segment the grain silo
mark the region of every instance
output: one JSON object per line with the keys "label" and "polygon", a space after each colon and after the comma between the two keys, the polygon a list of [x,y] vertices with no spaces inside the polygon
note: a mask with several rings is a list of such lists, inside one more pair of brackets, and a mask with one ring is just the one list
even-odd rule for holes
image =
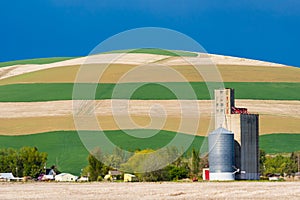
{"label": "grain silo", "polygon": [[242,114],[241,117],[241,170],[241,174],[239,174],[237,178],[239,179],[246,180],[259,180],[259,144],[259,123],[259,116],[254,114]]}
{"label": "grain silo", "polygon": [[255,114],[250,114],[246,108],[235,107],[234,89],[230,88],[222,89],[215,90],[215,128],[224,127],[234,133],[235,147],[235,154],[234,167],[236,172],[235,177],[238,180],[259,180],[259,115]]}
{"label": "grain silo", "polygon": [[234,180],[234,167],[233,169],[234,163],[234,134],[231,132],[223,128],[219,128],[214,131],[210,133],[208,138],[209,146],[209,169],[210,173],[209,174],[210,180]]}

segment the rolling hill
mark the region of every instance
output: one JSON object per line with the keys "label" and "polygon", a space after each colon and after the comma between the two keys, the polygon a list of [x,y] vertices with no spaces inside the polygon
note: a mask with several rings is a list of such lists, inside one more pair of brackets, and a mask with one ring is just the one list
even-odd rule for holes
{"label": "rolling hill", "polygon": [[[49,162],[64,161],[59,166],[64,170],[76,173],[86,164],[86,152],[76,135],[76,124],[73,117],[73,104],[85,102],[89,99],[95,99],[96,105],[94,109],[101,130],[105,131],[124,148],[157,148],[156,144],[166,140],[167,135],[174,134],[179,131],[183,134],[196,134],[200,142],[211,130],[213,103],[207,88],[207,83],[217,88],[221,85],[213,78],[203,76],[216,70],[224,83],[224,87],[231,87],[235,89],[238,106],[247,107],[251,113],[260,113],[260,133],[261,147],[269,153],[288,152],[300,150],[300,69],[295,67],[261,61],[225,56],[192,52],[158,50],[153,48],[127,51],[117,51],[83,57],[71,58],[56,58],[38,59],[0,63],[0,147],[17,147],[25,145],[36,146],[40,149],[49,153]],[[157,129],[162,130],[157,139],[149,141],[133,140],[119,136],[124,129],[132,131],[136,130]],[[188,127],[179,129],[183,118],[195,120],[198,116],[193,103],[196,103],[198,111],[201,116],[196,132]],[[86,95],[74,97],[74,85],[79,86],[85,91],[95,87],[95,94],[86,99]],[[96,70],[102,71],[101,78],[95,80],[97,73],[87,73],[84,79],[78,79],[78,73]],[[117,122],[127,120],[125,116],[130,117],[132,123],[123,125]],[[188,116],[182,113],[183,108],[188,110]],[[78,159],[71,153],[77,151]],[[127,93],[134,88],[133,93]],[[189,94],[194,93],[194,97]]]}

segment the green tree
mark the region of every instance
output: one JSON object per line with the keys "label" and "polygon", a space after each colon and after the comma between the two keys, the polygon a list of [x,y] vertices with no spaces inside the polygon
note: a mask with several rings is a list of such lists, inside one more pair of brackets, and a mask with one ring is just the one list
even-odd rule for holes
{"label": "green tree", "polygon": [[189,177],[188,176],[189,172],[188,168],[181,166],[169,165],[171,166],[167,166],[167,168],[169,175],[169,179],[172,180],[177,180],[185,178]]}
{"label": "green tree", "polygon": [[151,149],[147,149],[135,152],[133,156],[129,158],[127,162],[121,165],[121,171],[133,173],[138,177],[140,181],[166,181],[182,179],[187,177],[189,173],[188,163],[187,159],[179,155],[178,150],[172,147],[173,148],[168,148],[164,150],[155,151]]}
{"label": "green tree", "polygon": [[197,176],[199,172],[200,168],[200,161],[199,152],[196,152],[194,148],[193,147],[192,154],[192,155],[190,159],[190,165],[191,175],[193,176]]}
{"label": "green tree", "polygon": [[290,157],[292,161],[293,171],[299,172],[300,170],[299,171],[300,163],[300,151],[296,152],[292,152],[291,154],[291,157]]}
{"label": "green tree", "polygon": [[297,171],[297,167],[295,163],[291,158],[292,157],[285,157],[281,155],[277,155],[274,157],[268,156],[266,157],[265,166],[265,172],[266,176],[268,174],[279,173],[282,175],[286,174],[287,175],[291,175]]}
{"label": "green tree", "polygon": [[43,152],[39,152],[37,148],[33,147],[24,147],[19,150],[11,149],[1,149],[0,152],[0,170],[3,172],[12,172],[14,176],[30,176],[36,178],[43,170],[43,168],[47,160],[47,154]]}
{"label": "green tree", "polygon": [[17,155],[18,154],[17,150],[9,148],[7,149],[1,149],[0,152],[0,171],[3,172],[12,172],[16,177],[17,175],[17,173],[16,172],[18,168]]}
{"label": "green tree", "polygon": [[138,177],[140,181],[150,181],[154,182],[159,181],[169,181],[170,179],[170,177],[168,169],[164,168],[161,169],[149,172],[142,173],[138,173],[137,176]]}
{"label": "green tree", "polygon": [[89,163],[88,167],[84,170],[88,171],[89,178],[91,181],[95,181],[98,180],[99,175],[100,176],[102,177],[107,174],[107,173],[109,169],[108,167],[104,165],[101,161],[103,157],[102,153],[101,152],[100,148],[98,148],[91,152],[88,157],[88,163]]}
{"label": "green tree", "polygon": [[204,155],[202,158],[201,156],[199,167],[200,167],[200,171],[202,171],[203,168],[208,168],[209,167],[208,158],[208,154]]}
{"label": "green tree", "polygon": [[38,152],[38,149],[35,147],[24,147],[20,149],[19,154],[17,159],[18,161],[19,170],[18,173],[22,173],[23,177],[24,176],[38,177],[41,172],[42,172],[44,167],[47,160],[47,153],[42,152]]}
{"label": "green tree", "polygon": [[122,171],[132,173],[137,173],[147,171],[151,171],[151,162],[150,165],[144,164],[149,160],[151,161],[150,157],[155,151],[151,149],[144,149],[146,150],[136,151],[133,156],[129,158],[127,162],[122,164],[120,168],[121,168]]}
{"label": "green tree", "polygon": [[[171,146],[173,147],[169,147],[166,149],[168,160],[168,161],[172,161],[172,164],[178,166],[180,166],[182,163],[182,156],[180,156],[184,153],[180,152],[179,151],[175,146]],[[169,164],[171,164],[170,162]]]}
{"label": "green tree", "polygon": [[264,150],[260,149],[259,152],[260,150],[259,159],[259,171],[261,175],[264,175],[265,169],[265,165],[264,167],[266,159],[266,154]]}
{"label": "green tree", "polygon": [[[117,147],[113,150],[112,154],[105,155],[103,158],[105,162],[104,163],[108,165],[110,167],[114,169],[120,169],[121,164],[126,162],[128,160],[129,154],[130,153],[126,153],[121,149]],[[130,155],[132,155],[131,153]]]}
{"label": "green tree", "polygon": [[178,157],[177,152],[172,148],[169,149],[162,149],[155,151],[151,149],[145,149],[140,151],[136,151],[133,156],[130,157],[127,162],[121,165],[121,170],[125,172],[133,173],[148,172],[157,171],[155,170],[161,169],[168,165],[172,164],[175,161],[176,165],[180,165],[180,164],[177,158]]}

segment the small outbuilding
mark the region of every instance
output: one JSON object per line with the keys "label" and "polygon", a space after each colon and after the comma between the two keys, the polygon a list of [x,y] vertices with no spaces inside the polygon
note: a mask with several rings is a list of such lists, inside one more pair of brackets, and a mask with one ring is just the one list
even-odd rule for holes
{"label": "small outbuilding", "polygon": [[73,175],[69,173],[62,173],[55,176],[55,181],[62,182],[73,182],[77,180],[78,178],[78,176]]}
{"label": "small outbuilding", "polygon": [[280,173],[276,173],[274,174],[269,174],[268,177],[270,181],[276,181],[280,180]]}
{"label": "small outbuilding", "polygon": [[83,176],[78,179],[76,180],[79,182],[88,182],[89,180],[89,178],[85,176]]}
{"label": "small outbuilding", "polygon": [[110,170],[107,175],[105,175],[104,179],[107,181],[111,181],[115,180],[120,179],[121,175],[122,177],[122,172],[121,172],[117,170]]}
{"label": "small outbuilding", "polygon": [[134,182],[138,181],[138,179],[135,175],[131,174],[124,174],[124,182]]}
{"label": "small outbuilding", "polygon": [[19,181],[24,179],[22,178],[21,178],[13,177],[15,176],[11,173],[0,173],[0,181]]}

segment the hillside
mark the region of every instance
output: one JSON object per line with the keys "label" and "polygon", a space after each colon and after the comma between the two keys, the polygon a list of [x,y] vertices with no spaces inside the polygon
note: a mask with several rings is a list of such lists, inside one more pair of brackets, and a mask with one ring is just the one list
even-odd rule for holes
{"label": "hillside", "polygon": [[[202,77],[198,70],[208,73],[216,67],[225,86],[235,88],[237,106],[247,107],[250,113],[260,113],[260,125],[261,145],[268,153],[289,152],[300,149],[299,135],[300,131],[300,68],[260,61],[219,55],[177,51],[170,51],[150,49],[129,52],[117,51],[94,55],[87,57],[38,59],[0,63],[0,132],[1,138],[0,147],[17,147],[21,145],[31,145],[36,146],[48,152],[50,161],[54,163],[56,152],[78,151],[66,146],[69,141],[80,146],[74,135],[76,130],[73,115],[73,105],[77,103],[84,103],[87,98],[78,96],[73,102],[73,89],[78,72],[93,70],[102,70],[103,74],[99,80],[90,82],[95,78],[93,73],[75,84],[87,91],[95,85],[95,106],[94,110],[101,130],[111,132],[127,129],[158,129],[169,133],[180,132],[184,134],[196,134],[200,139],[211,131],[213,102],[204,80],[213,82],[213,78]],[[198,120],[200,112],[200,119],[196,131],[188,126],[179,128],[182,119]],[[85,157],[87,152],[79,147],[80,161],[66,153],[61,156],[70,156],[71,161],[65,161],[69,164],[73,162],[81,162],[80,167],[86,163]],[[126,121],[129,116],[132,123],[122,124],[117,120]],[[45,139],[33,139],[30,137],[39,137],[47,132]],[[50,145],[59,142],[67,144],[54,147]],[[187,91],[187,87],[196,96],[192,97]],[[62,165],[64,169],[74,172],[79,169],[69,169]],[[140,142],[133,148],[144,147]],[[211,84],[218,88],[219,84],[208,82]],[[189,112],[183,115],[181,108]],[[45,142],[54,139],[48,146]],[[127,94],[133,87],[135,92]],[[148,145],[154,145],[154,141]],[[14,141],[23,141],[18,143]]]}
{"label": "hillside", "polygon": [[[261,134],[286,132],[291,133],[300,133],[299,122],[300,76],[300,69],[283,65],[247,59],[210,54],[194,53],[177,51],[173,52],[154,49],[131,50],[131,52],[126,54],[122,51],[109,52],[104,54],[93,55],[89,57],[69,58],[38,59],[3,63],[7,65],[0,68],[0,101],[1,121],[6,122],[1,124],[0,134],[11,135],[16,135],[49,131],[74,130],[74,125],[70,110],[72,110],[71,104],[74,82],[80,69],[80,65],[84,63],[84,68],[92,70],[106,68],[98,84],[95,96],[97,100],[119,99],[144,100],[145,106],[139,106],[139,113],[133,113],[134,120],[140,124],[147,124],[149,120],[148,112],[150,105],[146,105],[149,100],[163,101],[164,106],[172,105],[178,97],[169,88],[176,88],[181,91],[179,100],[190,100],[194,97],[184,92],[186,87],[191,87],[199,104],[208,100],[212,99],[207,90],[206,84],[196,69],[201,69],[203,63],[217,66],[226,87],[235,88],[237,99],[249,100],[246,105],[251,113],[261,113]],[[198,130],[198,135],[207,135],[207,130],[211,117],[212,107],[205,105],[206,109],[202,124]],[[98,118],[104,121],[105,127],[109,129],[118,129],[113,121],[111,113],[98,113]],[[177,124],[180,119],[179,111],[168,118],[165,128],[172,131],[177,129]],[[144,67],[137,77],[130,80],[137,83],[129,83],[119,79],[139,66]],[[49,114],[49,108],[56,108],[56,103],[63,101],[63,107],[69,111],[63,114],[59,113]],[[183,75],[185,79],[180,79],[176,76],[168,75],[166,70],[160,66],[166,66],[177,73]],[[129,97],[127,91],[131,88],[138,88]],[[27,115],[28,111],[34,112],[38,109],[42,115],[31,114]],[[35,102],[47,102],[47,105],[37,106]],[[31,102],[31,104],[21,105],[17,102]],[[21,126],[11,127],[12,124],[26,124]],[[258,104],[266,108],[262,110],[257,108]],[[285,107],[282,107],[282,102],[287,101]],[[102,105],[101,109],[111,108]],[[113,58],[113,64],[107,65]],[[282,122],[278,123],[274,127],[273,122]],[[38,120],[39,126],[34,125]],[[272,106],[266,105],[272,102]],[[192,66],[191,63],[199,67]],[[204,66],[204,70],[208,69]],[[16,115],[13,113],[21,113]]]}

